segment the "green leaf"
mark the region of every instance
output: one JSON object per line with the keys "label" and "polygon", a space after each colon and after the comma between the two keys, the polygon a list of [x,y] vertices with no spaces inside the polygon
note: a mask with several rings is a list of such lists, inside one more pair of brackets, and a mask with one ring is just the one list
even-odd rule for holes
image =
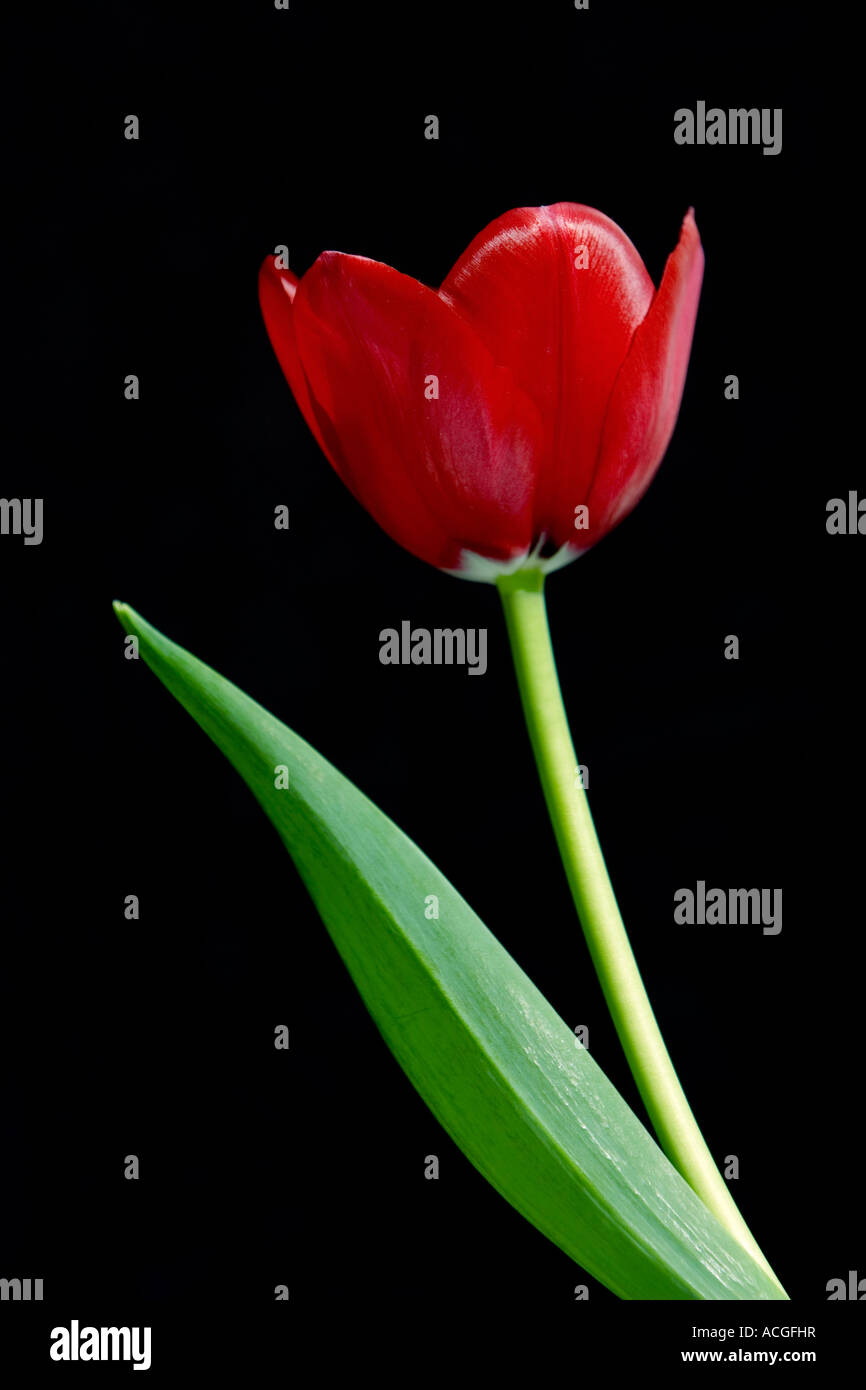
{"label": "green leaf", "polygon": [[[439,870],[381,811],[302,739],[219,674],[164,637],[126,605],[114,604],[124,629],[138,638],[140,655],[238,770],[278,830],[379,1030],[404,1071],[457,1145],[506,1200],[591,1274],[623,1299],[782,1300],[787,1295],[719,1224],[674,1168],[571,1031]],[[361,1085],[347,1056],[342,1084]],[[430,894],[438,899],[438,920],[424,914]]]}

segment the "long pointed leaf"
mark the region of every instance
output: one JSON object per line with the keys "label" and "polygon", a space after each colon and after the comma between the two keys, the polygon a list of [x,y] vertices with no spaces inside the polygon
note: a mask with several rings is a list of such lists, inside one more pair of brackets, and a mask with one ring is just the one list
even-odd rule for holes
{"label": "long pointed leaf", "polygon": [[[786,1294],[725,1231],[667,1160],[650,1135],[547,1001],[437,868],[381,811],[302,739],[217,673],[163,636],[126,605],[114,605],[120,621],[138,639],[141,656],[234,765],[274,823],[384,1039],[427,1104],[472,1163],[515,1208],[601,1282],[623,1299],[782,1300]],[[438,898],[439,918],[428,919],[423,907],[431,893]],[[276,786],[281,765],[289,769],[289,789]]]}

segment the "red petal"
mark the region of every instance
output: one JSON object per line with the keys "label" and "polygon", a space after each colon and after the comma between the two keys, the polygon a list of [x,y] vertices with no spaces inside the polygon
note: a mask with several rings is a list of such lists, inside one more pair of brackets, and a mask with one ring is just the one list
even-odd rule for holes
{"label": "red petal", "polygon": [[593,543],[625,517],[642,497],[657,470],[672,435],[683,392],[703,274],[704,256],[692,209],[688,209],[677,246],[668,259],[661,284],[646,317],[638,329],[611,396],[596,473],[589,497],[589,543]]}
{"label": "red petal", "polygon": [[259,301],[267,332],[281,367],[306,421],[324,452],[328,454],[312,405],[298,354],[294,323],[293,306],[299,280],[290,270],[278,268],[275,255],[265,258],[259,273]]}
{"label": "red petal", "polygon": [[[298,349],[316,417],[334,467],[362,504],[394,539],[419,557],[446,569],[458,567],[461,549],[505,560],[530,546],[532,531],[531,507],[541,428],[536,411],[460,317],[427,287],[383,264],[327,251],[303,277],[294,302],[294,323]],[[438,399],[426,399],[430,376],[438,377]]]}
{"label": "red petal", "polygon": [[[585,501],[597,460],[607,402],[635,330],[645,316],[653,298],[653,284],[635,247],[616,224],[598,211],[580,204],[563,203],[547,207],[517,209],[492,222],[472,243],[441,286],[440,295],[470,322],[498,361],[509,368],[518,384],[538,406],[545,428],[544,462],[533,511],[536,535],[543,531],[560,543],[574,538],[574,506]],[[577,268],[579,247],[585,247],[588,269]]]}

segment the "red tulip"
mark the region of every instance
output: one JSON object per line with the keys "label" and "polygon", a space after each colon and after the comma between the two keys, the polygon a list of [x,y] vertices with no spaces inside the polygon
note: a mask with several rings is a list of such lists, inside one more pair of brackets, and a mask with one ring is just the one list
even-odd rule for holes
{"label": "red tulip", "polygon": [[491,580],[528,562],[553,570],[588,549],[629,513],[649,486],[670,440],[682,395],[703,272],[703,252],[691,208],[657,290],[631,241],[608,217],[584,205],[564,203],[508,212],[479,233],[437,292],[383,264],[356,256],[324,251],[300,280],[268,256],[259,274],[260,303],[271,342],[306,420],[338,474],[387,533],[419,558],[464,577]]}

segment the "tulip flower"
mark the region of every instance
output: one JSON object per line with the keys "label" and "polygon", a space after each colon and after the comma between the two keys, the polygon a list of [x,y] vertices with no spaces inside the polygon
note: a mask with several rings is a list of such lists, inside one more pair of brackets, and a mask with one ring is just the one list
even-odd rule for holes
{"label": "tulip flower", "polygon": [[614,1023],[661,1146],[711,1210],[759,1262],[763,1261],[694,1120],[659,1031],[625,931],[582,786],[574,773],[578,765],[561,697],[543,598],[544,576],[593,546],[629,513],[648,488],[669,443],[681,402],[703,272],[703,252],[691,208],[657,290],[634,246],[614,222],[589,206],[567,203],[506,213],[478,235],[436,292],[390,267],[362,257],[324,252],[300,280],[271,257],[261,267],[259,289],[265,324],[283,370],[312,432],[339,475],[384,530],[413,554],[452,574],[496,583],[503,602],[523,708],[549,811],[576,907]]}
{"label": "tulip flower", "polygon": [[543,572],[558,568],[591,547],[631,511],[650,484],[670,440],[682,396],[703,271],[703,253],[691,208],[657,290],[632,242],[609,217],[584,205],[566,203],[506,213],[477,235],[437,292],[381,263],[357,256],[325,251],[300,280],[269,256],[260,272],[260,302],[271,342],[307,423],[340,477],[385,531],[414,555],[460,577],[489,580],[530,566]]}

